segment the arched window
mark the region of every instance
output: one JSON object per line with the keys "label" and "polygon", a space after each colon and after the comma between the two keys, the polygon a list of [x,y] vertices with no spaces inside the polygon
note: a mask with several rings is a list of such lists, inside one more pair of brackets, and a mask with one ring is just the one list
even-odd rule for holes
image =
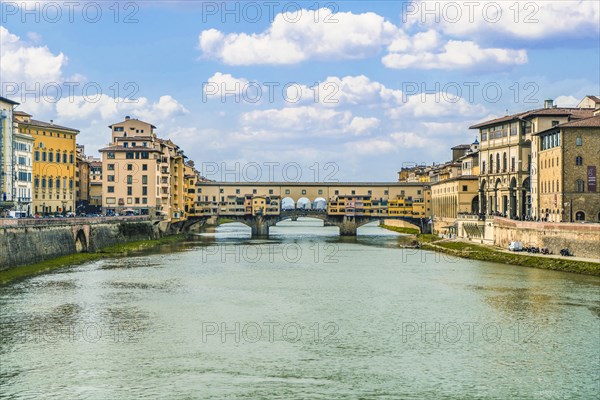
{"label": "arched window", "polygon": [[576,192],[584,192],[585,190],[585,188],[584,181],[580,179],[576,181]]}
{"label": "arched window", "polygon": [[579,166],[583,165],[583,161],[581,156],[577,156],[576,159],[576,165]]}
{"label": "arched window", "polygon": [[577,211],[575,215],[575,220],[578,221],[585,221],[585,213],[582,211]]}
{"label": "arched window", "polygon": [[500,155],[498,152],[496,155],[496,172],[499,173],[500,171]]}
{"label": "arched window", "polygon": [[554,185],[554,181],[552,181],[552,192],[554,192],[554,187],[555,189]]}
{"label": "arched window", "polygon": [[503,172],[506,172],[507,170],[507,154],[505,151],[503,154]]}
{"label": "arched window", "polygon": [[556,183],[556,191],[559,192],[560,192],[560,187],[559,180],[557,180]]}
{"label": "arched window", "polygon": [[495,172],[493,170],[493,164],[494,158],[493,160],[493,155],[490,155],[489,162],[489,167],[490,173],[491,173]]}

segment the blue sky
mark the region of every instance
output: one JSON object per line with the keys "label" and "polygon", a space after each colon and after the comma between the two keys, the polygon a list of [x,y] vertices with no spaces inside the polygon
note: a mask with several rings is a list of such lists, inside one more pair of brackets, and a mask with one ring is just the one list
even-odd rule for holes
{"label": "blue sky", "polygon": [[[69,3],[40,1],[3,2],[0,11],[0,75],[2,94],[23,103],[20,108],[39,118],[82,130],[78,140],[92,154],[109,141],[109,125],[130,115],[155,124],[159,135],[176,141],[199,168],[216,163],[229,169],[248,163],[289,163],[302,166],[303,180],[315,180],[315,162],[324,176],[323,164],[336,163],[335,179],[391,181],[402,166],[414,162],[442,162],[448,159],[451,145],[472,142],[476,133],[467,126],[485,119],[540,106],[546,98],[556,99],[558,105],[573,106],[586,94],[600,94],[600,11],[597,1],[479,2],[412,2],[206,2],[196,1],[118,2],[118,17],[114,2],[79,1],[69,21]],[[54,99],[54,85],[62,87],[62,95]],[[78,85],[70,97],[67,85]],[[46,85],[48,92],[32,94]],[[275,88],[270,100],[269,87]],[[258,9],[263,18],[255,18]]]}

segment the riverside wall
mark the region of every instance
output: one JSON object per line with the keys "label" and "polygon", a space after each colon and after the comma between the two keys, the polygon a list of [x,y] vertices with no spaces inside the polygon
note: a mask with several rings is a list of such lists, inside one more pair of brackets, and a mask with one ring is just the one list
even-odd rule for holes
{"label": "riverside wall", "polygon": [[51,221],[41,220],[18,221],[4,220],[0,223],[0,271],[19,266],[31,264],[50,259],[80,252],[92,252],[104,247],[131,241],[149,240],[160,238],[164,230],[157,221],[134,219],[116,219],[112,220],[99,218],[85,219],[77,218]]}
{"label": "riverside wall", "polygon": [[575,256],[594,259],[600,262],[600,224],[594,223],[561,223],[517,221],[499,217],[495,217],[493,223],[494,244],[501,247],[507,248],[511,241],[521,241],[525,246],[546,247],[557,255],[562,248],[569,248]]}

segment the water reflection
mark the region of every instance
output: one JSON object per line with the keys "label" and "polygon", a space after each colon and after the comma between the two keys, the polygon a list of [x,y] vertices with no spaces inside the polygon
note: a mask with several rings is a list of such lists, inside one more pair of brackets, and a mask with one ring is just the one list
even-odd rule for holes
{"label": "water reflection", "polygon": [[273,237],[252,239],[247,227],[229,223],[191,240],[133,254],[126,258],[101,260],[25,280],[0,288],[0,392],[7,398],[84,398],[88,399],[201,398],[205,399],[290,398],[348,399],[353,398],[597,398],[600,327],[600,278],[466,260],[398,247],[403,236],[380,231],[378,227],[362,227],[358,237],[337,237],[316,221],[299,221],[303,229],[289,222],[275,228]]}

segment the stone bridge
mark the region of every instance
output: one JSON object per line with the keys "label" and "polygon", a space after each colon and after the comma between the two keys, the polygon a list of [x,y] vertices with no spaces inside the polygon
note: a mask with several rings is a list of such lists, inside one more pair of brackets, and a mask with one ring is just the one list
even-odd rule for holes
{"label": "stone bridge", "polygon": [[284,220],[290,220],[295,221],[301,217],[313,218],[322,220],[325,226],[335,226],[339,228],[341,236],[356,236],[358,228],[366,224],[376,221],[380,221],[384,219],[395,219],[402,220],[411,224],[418,228],[423,233],[430,233],[430,226],[428,222],[428,218],[392,217],[388,216],[354,215],[331,215],[324,211],[314,210],[286,210],[277,215],[246,215],[242,216],[234,215],[221,216],[229,220],[242,223],[252,228],[252,236],[268,236],[269,228]]}

